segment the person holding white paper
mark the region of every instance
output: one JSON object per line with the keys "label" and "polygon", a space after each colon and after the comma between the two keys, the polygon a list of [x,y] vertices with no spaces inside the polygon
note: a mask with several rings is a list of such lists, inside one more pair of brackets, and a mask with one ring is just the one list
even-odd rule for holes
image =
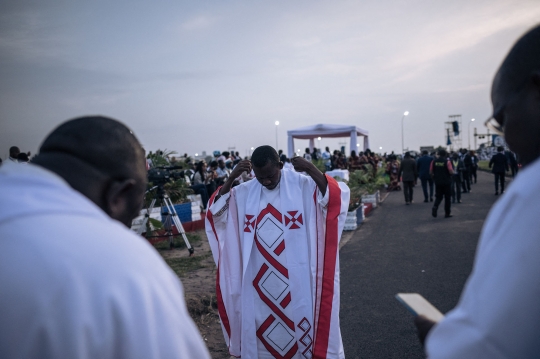
{"label": "person holding white paper", "polygon": [[493,130],[504,133],[505,139],[511,150],[519,156],[524,166],[508,190],[496,204],[489,214],[481,235],[472,273],[467,282],[457,307],[446,315],[444,319],[436,325],[420,315],[415,321],[421,338],[427,335],[425,345],[427,355],[430,359],[449,358],[534,358],[540,355],[540,308],[538,304],[540,296],[540,228],[538,224],[540,209],[540,101],[540,25],[523,35],[513,47],[497,72],[493,83],[491,95],[494,110],[492,117],[485,123]]}

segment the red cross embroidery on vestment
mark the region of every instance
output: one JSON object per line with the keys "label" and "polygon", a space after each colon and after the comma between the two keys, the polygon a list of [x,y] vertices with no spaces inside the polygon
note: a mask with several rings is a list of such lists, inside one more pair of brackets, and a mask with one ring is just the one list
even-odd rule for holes
{"label": "red cross embroidery on vestment", "polygon": [[[288,211],[286,212],[290,215],[289,216],[285,215],[285,225],[290,229],[298,229],[301,227],[298,225],[303,225],[303,221],[302,214],[298,214],[298,211]],[[292,224],[289,226],[290,222]]]}
{"label": "red cross embroidery on vestment", "polygon": [[245,215],[244,232],[246,232],[251,233],[254,228],[256,219],[254,217],[256,216],[247,214]]}

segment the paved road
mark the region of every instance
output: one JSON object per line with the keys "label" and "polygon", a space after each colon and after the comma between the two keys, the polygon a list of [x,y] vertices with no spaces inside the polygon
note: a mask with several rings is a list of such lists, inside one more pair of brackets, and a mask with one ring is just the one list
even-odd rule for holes
{"label": "paved road", "polygon": [[422,186],[415,186],[415,203],[409,206],[405,205],[402,192],[392,192],[381,206],[368,219],[340,251],[341,275],[341,328],[346,357],[350,359],[355,358],[424,358],[423,350],[417,339],[412,316],[393,297],[398,292],[419,292],[444,313],[455,307],[466,280],[471,271],[477,243],[482,226],[489,210],[498,197],[494,196],[493,178],[491,174],[479,172],[478,181],[469,194],[462,194],[463,204],[452,205],[453,218],[445,219],[442,204],[437,218],[431,218],[431,203],[423,203]]}

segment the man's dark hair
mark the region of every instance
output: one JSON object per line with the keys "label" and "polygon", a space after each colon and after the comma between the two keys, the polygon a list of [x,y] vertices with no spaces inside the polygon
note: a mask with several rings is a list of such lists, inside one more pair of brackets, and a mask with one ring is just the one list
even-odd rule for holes
{"label": "man's dark hair", "polygon": [[423,150],[422,153],[422,155],[427,155],[428,153],[428,151],[427,150]]}
{"label": "man's dark hair", "polygon": [[505,84],[508,91],[517,91],[531,74],[534,71],[540,70],[540,24],[532,29],[517,41],[501,65],[498,74],[500,82]]}
{"label": "man's dark hair", "polygon": [[264,145],[256,148],[253,153],[251,159],[253,166],[260,168],[266,166],[269,162],[277,166],[278,166],[280,162],[278,154],[273,147],[268,145]]}
{"label": "man's dark hair", "polygon": [[212,161],[211,161],[209,166],[212,167],[216,167],[218,166],[218,162],[214,160]]}
{"label": "man's dark hair", "polygon": [[139,142],[131,130],[121,123],[111,118],[100,116],[90,116],[73,119],[63,123],[51,132],[41,145],[39,153],[33,161],[39,164],[41,160],[49,155],[61,154],[70,156],[90,165],[101,172],[115,179],[137,178],[146,177],[143,150]]}
{"label": "man's dark hair", "polygon": [[411,156],[410,152],[406,152],[404,156],[406,158],[410,158]]}
{"label": "man's dark hair", "polygon": [[438,155],[441,157],[447,157],[447,153],[446,150],[442,149],[439,149],[438,151]]}
{"label": "man's dark hair", "polygon": [[20,153],[20,149],[16,146],[11,146],[9,150],[9,156],[13,158],[17,158],[18,154]]}

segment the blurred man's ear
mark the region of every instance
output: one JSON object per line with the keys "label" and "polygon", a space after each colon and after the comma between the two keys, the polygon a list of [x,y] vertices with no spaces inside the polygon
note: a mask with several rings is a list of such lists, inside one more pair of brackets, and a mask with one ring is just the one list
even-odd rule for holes
{"label": "blurred man's ear", "polygon": [[142,201],[135,197],[139,196],[137,183],[133,178],[120,181],[113,181],[104,192],[106,212],[110,217],[119,221],[128,227],[131,227],[132,220],[138,215]]}

